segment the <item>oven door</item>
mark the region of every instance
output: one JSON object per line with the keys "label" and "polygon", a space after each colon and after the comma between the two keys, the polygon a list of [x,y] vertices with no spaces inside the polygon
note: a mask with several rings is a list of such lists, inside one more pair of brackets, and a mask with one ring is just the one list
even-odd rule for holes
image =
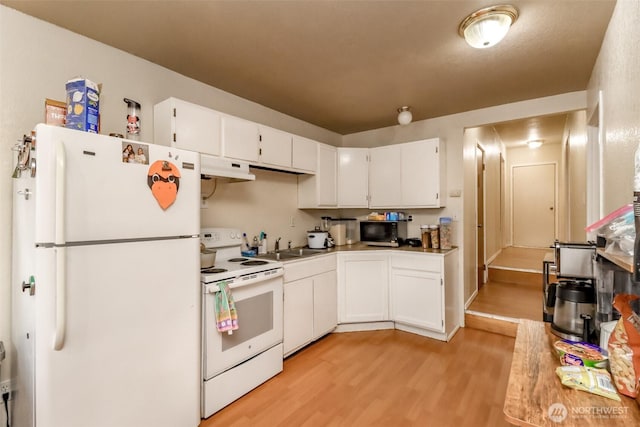
{"label": "oven door", "polygon": [[213,284],[204,285],[203,316],[203,369],[204,379],[207,380],[278,344],[283,342],[283,285],[282,268],[278,273],[265,277],[259,277],[246,280],[235,280],[230,286],[238,317],[238,329],[231,334],[227,332],[219,332],[216,327],[215,314],[215,292],[219,291],[217,285]]}

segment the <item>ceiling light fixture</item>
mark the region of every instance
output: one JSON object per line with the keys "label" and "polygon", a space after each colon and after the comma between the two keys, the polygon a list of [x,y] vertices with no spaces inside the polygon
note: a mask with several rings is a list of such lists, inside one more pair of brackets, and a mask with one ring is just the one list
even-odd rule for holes
{"label": "ceiling light fixture", "polygon": [[403,106],[397,109],[399,114],[397,119],[399,124],[402,125],[406,125],[412,122],[412,114],[409,106]]}
{"label": "ceiling light fixture", "polygon": [[501,41],[506,35],[510,27],[518,19],[518,11],[513,6],[507,5],[497,5],[478,10],[465,18],[460,25],[458,31],[461,36],[466,40],[469,45],[475,48],[487,48],[495,45]]}
{"label": "ceiling light fixture", "polygon": [[542,146],[543,142],[542,140],[531,140],[527,141],[527,144],[530,149],[536,149]]}

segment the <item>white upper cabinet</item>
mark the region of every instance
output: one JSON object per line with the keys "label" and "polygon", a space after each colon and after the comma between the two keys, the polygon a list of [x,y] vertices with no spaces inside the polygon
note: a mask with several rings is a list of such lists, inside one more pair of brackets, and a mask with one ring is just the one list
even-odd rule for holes
{"label": "white upper cabinet", "polygon": [[169,98],[154,106],[154,143],[160,145],[173,146],[177,148],[218,156],[221,154],[221,114],[213,110],[175,98]]}
{"label": "white upper cabinet", "polygon": [[317,169],[315,175],[302,175],[298,177],[298,208],[326,208],[337,207],[337,148],[326,144],[317,143]]}
{"label": "white upper cabinet", "polygon": [[338,207],[343,208],[368,208],[368,199],[369,179],[368,175],[369,165],[369,149],[363,148],[343,148],[338,148]]}
{"label": "white upper cabinet", "polygon": [[228,115],[224,115],[222,119],[222,130],[223,156],[247,161],[253,163],[257,163],[259,156],[259,129],[256,123]]}
{"label": "white upper cabinet", "polygon": [[406,207],[439,207],[444,206],[441,186],[444,181],[442,174],[441,159],[445,159],[440,152],[441,148],[439,139],[429,139],[410,143],[402,144],[401,174],[402,204]]}
{"label": "white upper cabinet", "polygon": [[260,138],[259,149],[259,161],[260,165],[291,168],[292,164],[292,135],[282,131],[265,126],[259,125]]}
{"label": "white upper cabinet", "polygon": [[392,145],[390,146],[379,147],[370,149],[369,186],[369,194],[370,198],[369,205],[372,208],[397,208],[402,207],[402,194],[400,190],[401,180],[401,145]]}
{"label": "white upper cabinet", "polygon": [[299,136],[293,134],[292,145],[292,168],[315,174],[317,166],[317,142],[313,140]]}
{"label": "white upper cabinet", "polygon": [[424,140],[375,148],[370,149],[371,162],[369,168],[369,180],[370,208],[435,208],[444,206],[444,181],[445,183],[443,145],[438,138]]}

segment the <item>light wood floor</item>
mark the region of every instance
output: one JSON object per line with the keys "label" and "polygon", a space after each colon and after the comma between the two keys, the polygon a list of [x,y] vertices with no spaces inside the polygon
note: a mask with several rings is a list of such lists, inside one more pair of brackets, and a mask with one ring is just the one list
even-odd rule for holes
{"label": "light wood floor", "polygon": [[199,427],[282,426],[457,426],[507,426],[503,413],[504,398],[509,374],[514,342],[513,338],[463,327],[448,344],[397,330],[374,331],[332,334],[286,359],[283,372],[201,423]]}
{"label": "light wood floor", "polygon": [[[542,320],[542,263],[546,253],[552,253],[554,249],[541,249],[508,247],[503,249],[489,266],[491,278],[492,269],[500,269],[500,281],[490,281],[480,288],[477,296],[468,308],[469,311],[514,318],[522,318],[534,320]],[[514,274],[512,280],[508,279],[508,273],[501,270],[513,270],[518,273],[524,272],[530,277],[524,281],[520,275]],[[532,273],[536,273],[532,280]]]}

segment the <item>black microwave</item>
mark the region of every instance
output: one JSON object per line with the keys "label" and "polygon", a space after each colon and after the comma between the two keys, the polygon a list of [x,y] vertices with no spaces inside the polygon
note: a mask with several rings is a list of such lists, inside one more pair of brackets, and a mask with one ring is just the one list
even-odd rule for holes
{"label": "black microwave", "polygon": [[360,221],[360,241],[363,243],[374,246],[382,246],[397,247],[403,244],[407,238],[407,221]]}

